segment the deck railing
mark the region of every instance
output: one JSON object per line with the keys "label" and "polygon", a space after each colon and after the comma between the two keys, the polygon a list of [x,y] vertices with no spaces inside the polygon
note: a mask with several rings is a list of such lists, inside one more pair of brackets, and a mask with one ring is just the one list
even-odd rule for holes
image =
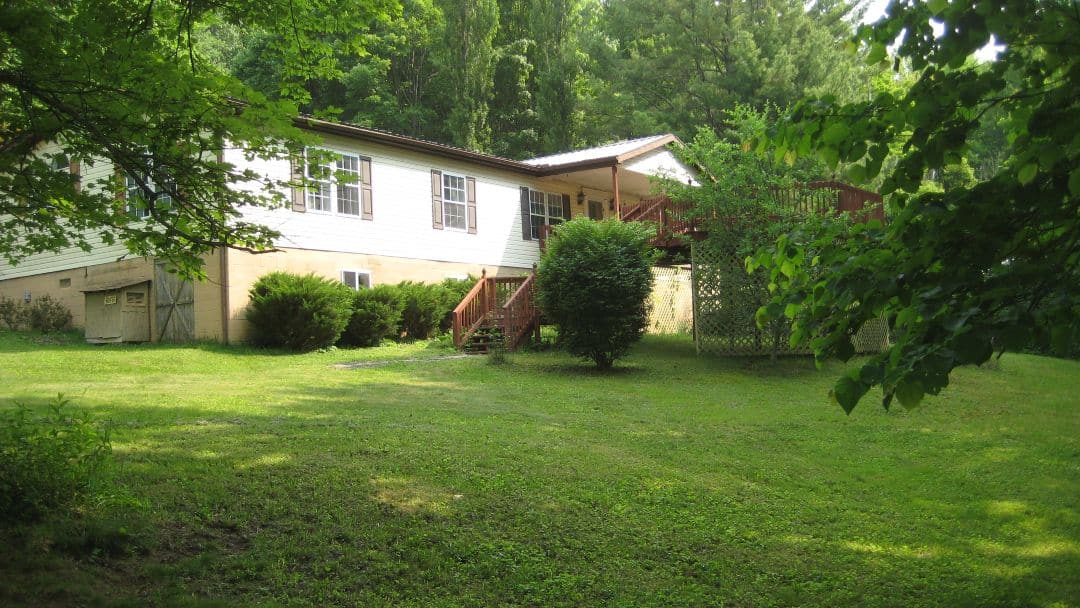
{"label": "deck railing", "polygon": [[538,312],[535,305],[535,269],[520,285],[514,293],[502,307],[500,325],[503,334],[504,344],[507,349],[515,349],[531,332],[540,330],[537,321]]}
{"label": "deck railing", "polygon": [[[798,212],[814,215],[847,212],[856,213],[860,219],[878,219],[884,221],[882,198],[879,194],[840,182],[832,181],[817,181],[797,184],[786,188],[770,188],[770,194],[778,204]],[[672,237],[694,233],[702,224],[689,203],[673,200],[663,194],[624,204],[620,210],[620,218],[624,221],[649,221],[658,225],[656,242],[670,242]]]}
{"label": "deck railing", "polygon": [[473,334],[487,323],[498,325],[504,305],[518,292],[520,287],[529,278],[522,276],[498,277],[488,277],[485,270],[477,282],[452,312],[453,339],[455,347],[461,348]]}

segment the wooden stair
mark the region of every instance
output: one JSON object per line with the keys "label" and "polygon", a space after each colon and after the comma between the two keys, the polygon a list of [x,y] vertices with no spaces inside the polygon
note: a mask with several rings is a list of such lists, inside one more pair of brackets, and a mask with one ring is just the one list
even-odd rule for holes
{"label": "wooden stair", "polygon": [[485,272],[453,312],[453,337],[455,347],[464,352],[482,354],[500,347],[514,351],[531,336],[539,342],[540,317],[534,302],[535,267],[530,275],[519,277],[487,277]]}

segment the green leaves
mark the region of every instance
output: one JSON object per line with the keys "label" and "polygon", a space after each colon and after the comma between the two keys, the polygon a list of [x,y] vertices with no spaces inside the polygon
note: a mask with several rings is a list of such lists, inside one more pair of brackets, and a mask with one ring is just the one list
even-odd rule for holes
{"label": "green leaves", "polygon": [[[886,43],[907,32],[897,48],[898,66],[907,61],[920,72],[908,90],[876,96],[871,103],[838,104],[825,98],[806,100],[794,107],[775,140],[782,145],[825,127],[811,143],[830,164],[859,159],[855,141],[864,141],[868,159],[846,170],[851,179],[868,179],[881,167],[886,171],[882,191],[894,193],[891,220],[886,226],[844,226],[824,224],[796,231],[776,243],[767,257],[754,260],[779,281],[769,305],[762,308],[762,322],[794,302],[799,339],[808,340],[818,360],[851,356],[850,336],[867,321],[880,315],[892,322],[887,351],[870,357],[857,373],[840,378],[831,395],[848,412],[871,385],[883,386],[885,407],[895,398],[908,409],[945,388],[956,366],[982,364],[997,352],[1037,347],[1075,353],[1080,325],[1080,219],[1076,212],[1080,190],[1079,110],[1074,95],[1080,87],[1079,53],[1063,41],[1080,39],[1080,25],[1063,4],[1007,0],[982,0],[974,12],[966,5],[935,0],[924,3],[891,3],[888,17],[874,27],[861,29],[858,40],[869,45],[868,60],[879,60]],[[997,142],[997,172],[978,182],[967,163],[976,128],[990,115],[1003,137]],[[814,250],[823,275],[790,277],[791,249]],[[991,34],[1009,49],[995,64],[979,65],[968,60]],[[931,171],[939,174],[945,191],[926,190],[923,179]],[[931,15],[944,25],[938,34],[928,25]],[[884,159],[887,148],[896,160],[891,169]],[[1016,18],[1038,14],[1038,19]]]}
{"label": "green leaves", "polygon": [[1017,180],[1021,185],[1025,185],[1031,182],[1038,172],[1038,163],[1031,162],[1022,166],[1017,173]]}

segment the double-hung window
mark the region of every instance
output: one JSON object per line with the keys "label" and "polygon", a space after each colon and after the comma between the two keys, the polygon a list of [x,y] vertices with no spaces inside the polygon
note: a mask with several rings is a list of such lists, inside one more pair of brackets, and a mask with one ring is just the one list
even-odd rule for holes
{"label": "double-hung window", "polygon": [[151,216],[150,203],[158,209],[167,208],[173,201],[170,192],[175,188],[175,184],[170,180],[165,181],[160,187],[152,178],[150,171],[142,171],[135,173],[125,173],[125,212],[136,218],[145,218]]}
{"label": "double-hung window", "polygon": [[305,162],[307,183],[305,198],[306,207],[310,210],[344,215],[359,216],[361,212],[361,160],[359,156],[345,153],[337,153],[331,158],[323,158],[321,163],[313,162]]}
{"label": "double-hung window", "polygon": [[465,177],[444,172],[442,176],[443,201],[443,225],[447,228],[464,231],[467,229],[467,212],[466,181]]}
{"label": "double-hung window", "polygon": [[529,189],[529,203],[531,234],[533,239],[540,239],[541,226],[546,225],[554,226],[565,221],[562,195],[557,193],[548,193]]}

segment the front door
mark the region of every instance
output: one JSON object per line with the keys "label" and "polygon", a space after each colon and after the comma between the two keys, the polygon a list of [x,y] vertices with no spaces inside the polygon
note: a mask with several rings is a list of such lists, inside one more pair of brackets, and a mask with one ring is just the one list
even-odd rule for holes
{"label": "front door", "polygon": [[599,220],[603,219],[602,201],[588,200],[588,217],[592,220]]}

